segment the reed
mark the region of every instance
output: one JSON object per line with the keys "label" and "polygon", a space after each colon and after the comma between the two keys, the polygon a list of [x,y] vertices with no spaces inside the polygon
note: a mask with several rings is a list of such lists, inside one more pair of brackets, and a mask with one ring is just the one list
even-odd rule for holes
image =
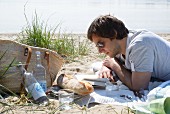
{"label": "reed", "polygon": [[27,22],[27,26],[23,28],[23,29],[20,34],[20,35],[17,40],[22,43],[32,46],[45,48],[50,49],[52,44],[52,39],[54,36],[56,30],[59,25],[54,28],[55,29],[48,29],[48,27],[46,23],[45,25],[43,21],[41,22],[35,10],[35,15],[31,23],[31,25],[29,22],[25,13],[25,17]]}
{"label": "reed", "polygon": [[[0,66],[0,79],[2,79],[6,77],[6,76],[10,76],[13,74],[7,74],[7,71],[11,68],[16,66],[17,64],[18,63],[14,60],[17,58],[14,57],[12,61],[8,62],[10,63],[8,64],[1,63]],[[7,54],[8,49],[5,51],[0,53],[0,62],[2,59],[6,59],[5,56],[6,52]]]}
{"label": "reed", "polygon": [[35,15],[30,24],[24,10],[24,13],[27,24],[25,28],[24,26],[21,32],[18,36],[17,40],[18,42],[32,46],[44,48],[50,49],[55,51],[64,56],[69,60],[74,60],[75,57],[83,55],[87,55],[89,51],[88,43],[87,40],[80,41],[80,37],[74,36],[72,35],[74,34],[70,34],[62,33],[61,35],[60,29],[61,29],[60,25],[61,25],[60,23],[58,24],[54,27],[49,27],[46,21],[46,24],[44,24],[45,22],[41,20],[38,16],[36,11],[35,10]]}

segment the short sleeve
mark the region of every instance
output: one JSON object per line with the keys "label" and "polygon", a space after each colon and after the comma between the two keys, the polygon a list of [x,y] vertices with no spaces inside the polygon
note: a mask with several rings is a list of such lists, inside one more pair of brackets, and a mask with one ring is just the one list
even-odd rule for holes
{"label": "short sleeve", "polygon": [[138,72],[153,72],[154,57],[154,53],[153,49],[149,47],[149,46],[142,43],[138,43],[137,45],[132,46],[129,52],[129,61],[131,64],[132,62],[134,66],[134,70]]}

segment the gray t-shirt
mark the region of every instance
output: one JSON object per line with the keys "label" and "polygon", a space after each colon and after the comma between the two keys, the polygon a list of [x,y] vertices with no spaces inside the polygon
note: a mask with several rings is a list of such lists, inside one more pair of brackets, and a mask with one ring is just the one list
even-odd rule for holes
{"label": "gray t-shirt", "polygon": [[157,35],[151,32],[144,30],[139,31],[134,33],[129,33],[127,40],[126,54],[125,65],[126,67],[132,71],[143,72],[152,72],[152,77],[154,77],[163,80],[170,80],[170,42],[169,42]]}

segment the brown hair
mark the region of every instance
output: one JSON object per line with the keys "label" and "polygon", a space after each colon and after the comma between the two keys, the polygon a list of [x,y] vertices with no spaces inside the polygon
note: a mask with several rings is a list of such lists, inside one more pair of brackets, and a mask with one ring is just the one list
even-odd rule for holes
{"label": "brown hair", "polygon": [[125,36],[126,38],[129,32],[128,29],[127,29],[122,21],[113,16],[109,15],[103,15],[105,16],[100,16],[93,21],[88,29],[87,37],[92,41],[92,35],[94,34],[101,37],[113,39],[115,38],[118,39],[123,39]]}

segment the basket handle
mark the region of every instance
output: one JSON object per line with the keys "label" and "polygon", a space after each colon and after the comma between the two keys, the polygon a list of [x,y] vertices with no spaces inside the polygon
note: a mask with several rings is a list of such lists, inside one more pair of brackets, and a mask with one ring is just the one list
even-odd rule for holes
{"label": "basket handle", "polygon": [[27,70],[31,57],[32,53],[32,49],[30,47],[26,47],[25,49],[24,56],[28,56],[26,62],[25,69]]}
{"label": "basket handle", "polygon": [[[27,57],[25,68],[27,70],[29,62],[30,62],[31,57],[32,53],[32,49],[30,47],[26,47],[24,51],[24,56],[28,56]],[[24,87],[24,78],[22,78],[22,83],[20,85],[20,95],[23,96],[21,95],[26,93],[26,91]]]}
{"label": "basket handle", "polygon": [[45,52],[45,54],[44,58],[46,59],[47,63],[47,65],[48,69],[47,69],[49,73],[51,81],[51,87],[53,82],[52,76],[50,72],[50,68],[49,59],[49,52]]}

